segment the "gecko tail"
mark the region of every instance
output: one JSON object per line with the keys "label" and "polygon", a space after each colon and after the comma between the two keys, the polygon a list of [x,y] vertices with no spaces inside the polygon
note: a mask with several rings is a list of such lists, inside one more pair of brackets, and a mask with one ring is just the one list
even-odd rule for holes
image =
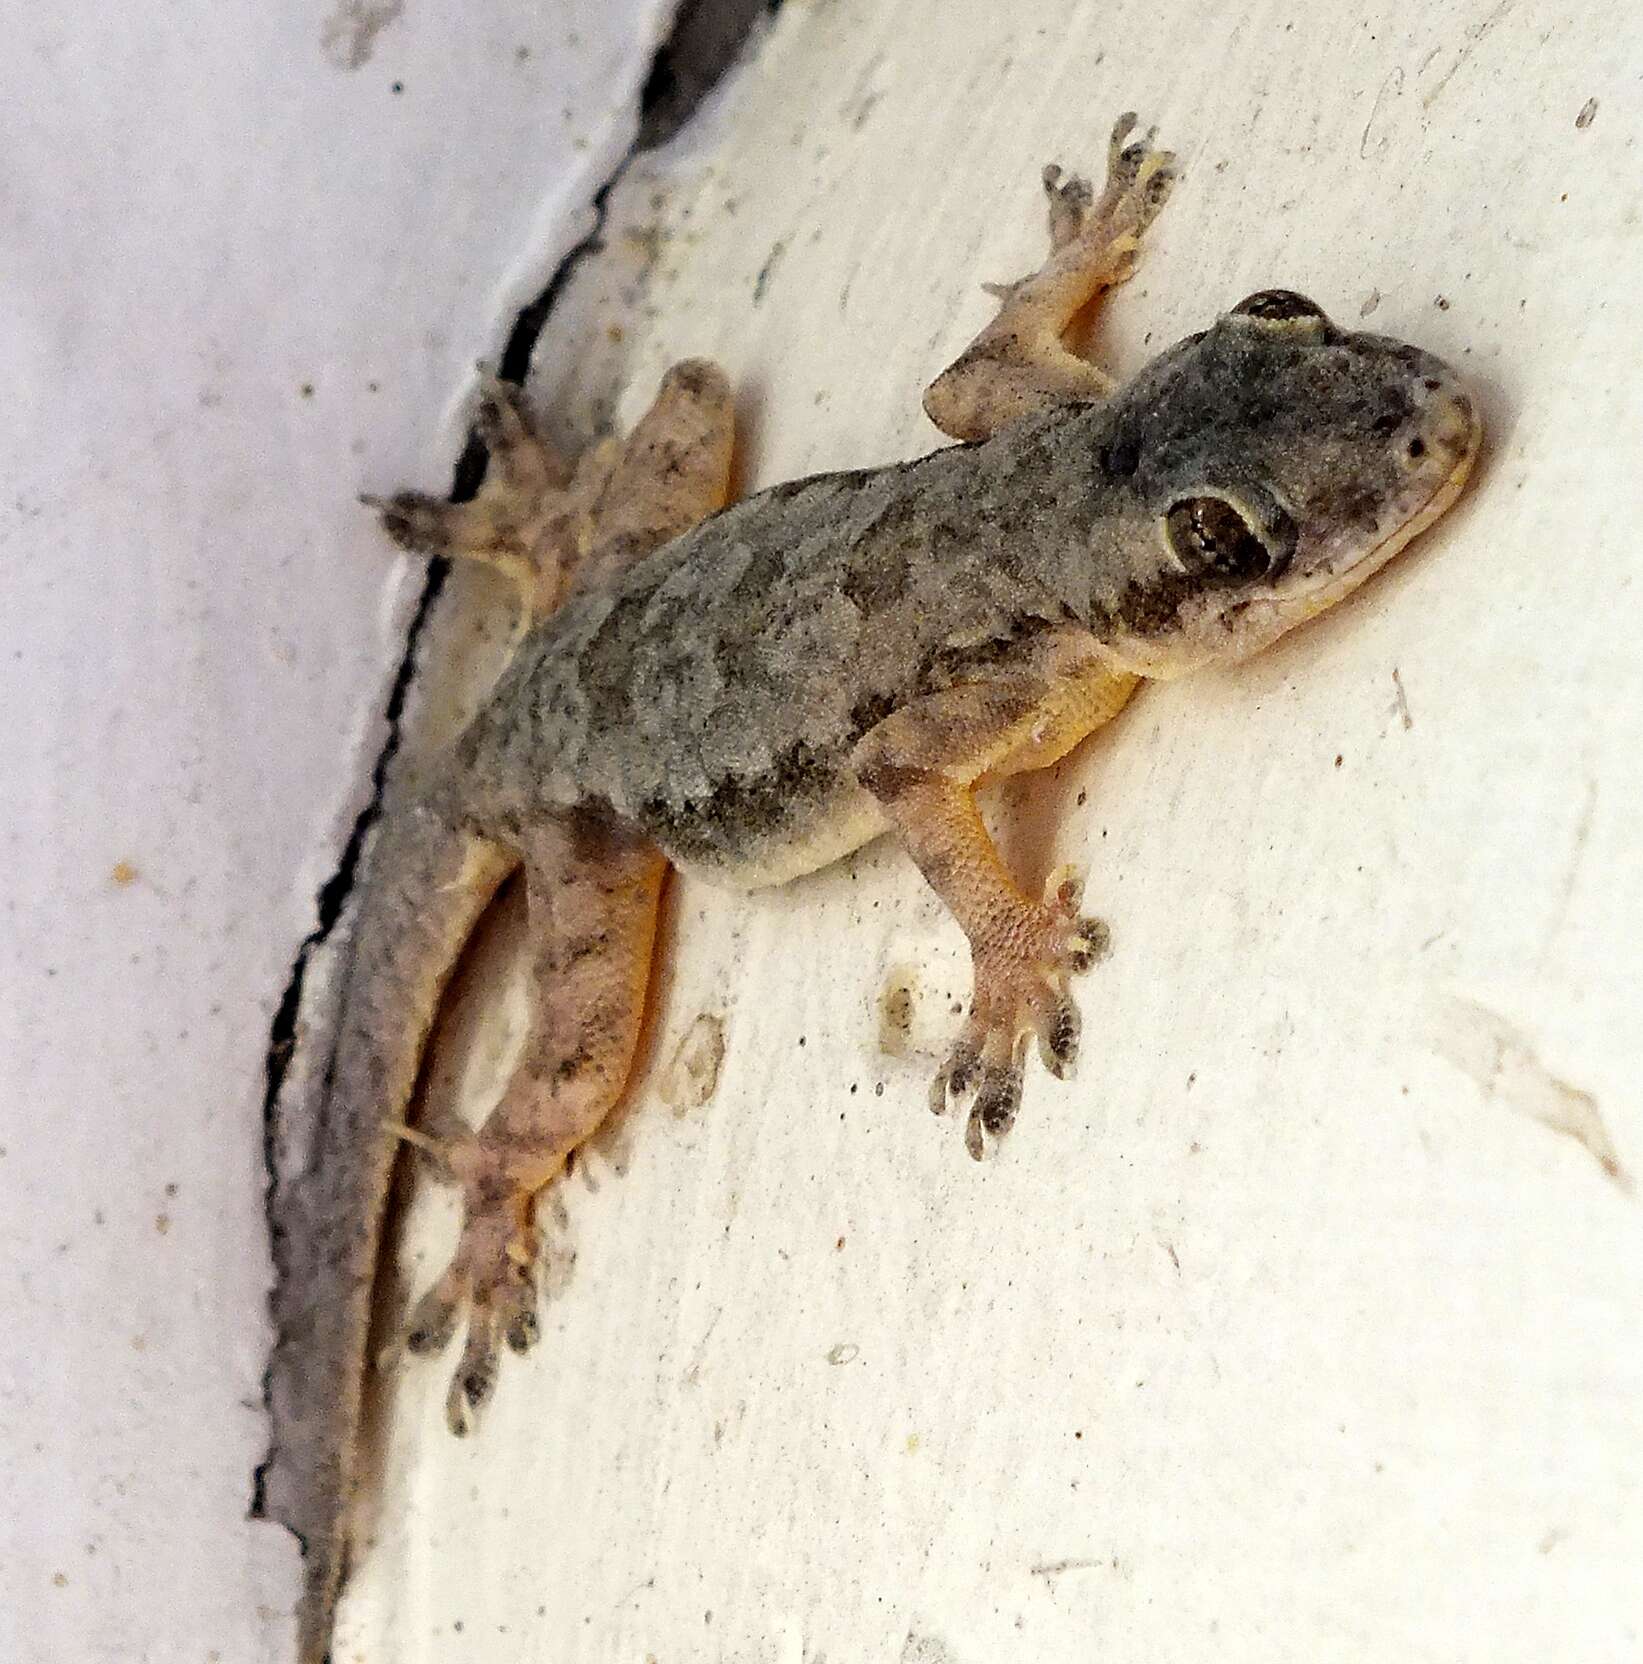
{"label": "gecko tail", "polygon": [[372,837],[348,927],[326,990],[308,1004],[329,1009],[300,1013],[298,1049],[270,1111],[268,1208],[276,1276],[269,1304],[276,1334],[264,1386],[271,1427],[269,1454],[258,1472],[251,1515],[286,1525],[303,1545],[303,1588],[297,1615],[299,1664],[324,1664],[352,1544],[371,1313],[389,1183],[399,1140],[390,1135],[404,1120],[417,1083],[422,1055],[447,978],[480,915],[517,862],[511,853],[443,811],[439,797],[427,794],[387,812]]}

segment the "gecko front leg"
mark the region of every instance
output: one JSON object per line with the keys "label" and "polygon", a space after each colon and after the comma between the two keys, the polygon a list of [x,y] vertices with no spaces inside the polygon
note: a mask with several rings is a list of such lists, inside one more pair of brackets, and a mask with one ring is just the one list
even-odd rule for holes
{"label": "gecko front leg", "polygon": [[1026,1041],[1035,1037],[1041,1059],[1052,1074],[1063,1078],[1077,1057],[1081,1020],[1068,990],[1069,977],[1088,969],[1106,948],[1106,926],[1078,913],[1082,885],[1068,875],[1053,876],[1044,902],[1032,901],[1007,872],[977,810],[973,789],[986,779],[1047,765],[1116,713],[1127,700],[1138,679],[1109,669],[1083,631],[1049,630],[1014,662],[986,676],[925,697],[892,714],[862,737],[854,757],[856,777],[878,800],[916,865],[964,930],[972,950],[973,992],[969,1018],[932,1085],[931,1106],[941,1114],[951,1096],[973,1096],[965,1132],[966,1148],[980,1160],[985,1136],[1007,1132],[1019,1109]]}
{"label": "gecko front leg", "polygon": [[1064,178],[1058,165],[1047,166],[1042,177],[1049,204],[1050,255],[1038,270],[1010,285],[988,286],[1001,300],[999,312],[961,355],[926,391],[923,408],[937,427],[957,440],[981,440],[1027,413],[1050,405],[1103,399],[1115,388],[1113,378],[1066,346],[1064,338],[1075,317],[1103,291],[1126,281],[1132,275],[1140,238],[1164,204],[1175,180],[1173,155],[1152,148],[1150,132],[1136,143],[1127,143],[1137,119],[1127,112],[1116,122],[1109,144],[1107,183],[1098,200],[1082,177]]}

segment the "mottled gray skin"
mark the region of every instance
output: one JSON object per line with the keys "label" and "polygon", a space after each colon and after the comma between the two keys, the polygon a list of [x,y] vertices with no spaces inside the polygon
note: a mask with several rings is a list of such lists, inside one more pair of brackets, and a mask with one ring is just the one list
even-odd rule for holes
{"label": "mottled gray skin", "polygon": [[[532,632],[460,748],[458,798],[468,812],[504,821],[593,802],[642,829],[676,862],[738,885],[775,881],[794,870],[775,850],[836,854],[874,827],[839,830],[861,804],[849,761],[855,743],[886,714],[1011,653],[1034,632],[1076,623],[1112,650],[1115,666],[1155,676],[1254,650],[1321,603],[1350,568],[1354,578],[1439,490],[1475,441],[1470,405],[1452,373],[1434,357],[1381,336],[1341,333],[1321,317],[1273,321],[1232,314],[1162,355],[1112,398],[1023,419],[992,438],[904,464],[784,483],[725,510],[631,568],[613,587],[576,596]],[[1184,568],[1162,530],[1172,504],[1209,495],[1231,500],[1267,542],[1275,567],[1254,582],[1229,583]]]}

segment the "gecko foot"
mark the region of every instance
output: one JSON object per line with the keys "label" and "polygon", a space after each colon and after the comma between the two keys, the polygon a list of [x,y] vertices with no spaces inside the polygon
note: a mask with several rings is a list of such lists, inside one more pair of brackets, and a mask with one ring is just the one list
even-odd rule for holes
{"label": "gecko foot", "polygon": [[982,1159],[986,1134],[997,1138],[1009,1130],[1019,1110],[1027,1040],[1035,1038],[1041,1062],[1055,1078],[1067,1078],[1076,1059],[1081,1029],[1080,1014],[1067,989],[1070,976],[1086,971],[1108,951],[1109,935],[1104,922],[1078,914],[1083,884],[1067,869],[1051,877],[1043,906],[1029,909],[986,942],[973,943],[974,989],[970,1017],[931,1086],[931,1110],[944,1114],[950,1100],[971,1099],[965,1130],[965,1145],[973,1159]]}
{"label": "gecko foot", "polygon": [[454,504],[422,493],[405,491],[386,498],[364,493],[359,501],[381,513],[386,531],[402,549],[431,555],[491,558],[498,547],[523,538],[529,522],[541,516],[546,494],[563,488],[569,479],[563,462],[535,435],[519,389],[483,371],[474,422],[491,456],[485,479],[471,502]]}
{"label": "gecko foot", "polygon": [[574,469],[537,432],[520,390],[482,369],[474,424],[490,455],[484,480],[472,500],[456,504],[410,490],[387,497],[361,495],[360,502],[378,512],[392,541],[409,552],[476,560],[500,568],[517,582],[534,612],[552,610],[585,539],[592,496],[611,464],[610,447],[597,447]]}
{"label": "gecko foot", "polygon": [[1176,177],[1174,156],[1153,146],[1153,129],[1132,140],[1137,118],[1128,112],[1114,126],[1108,148],[1106,181],[1098,193],[1087,180],[1051,163],[1041,174],[1047,200],[1050,252],[1040,267],[1011,283],[983,285],[1001,303],[997,315],[925,391],[925,412],[953,438],[978,441],[1035,409],[1106,398],[1117,386],[1113,378],[1079,353],[1070,338],[1078,318],[1103,293],[1133,276],[1141,239],[1167,199]]}
{"label": "gecko foot", "polygon": [[[1126,112],[1116,123],[1109,142],[1107,180],[1098,198],[1086,176],[1068,173],[1057,163],[1047,164],[1042,173],[1052,257],[1068,250],[1067,261],[1088,271],[1101,288],[1110,288],[1126,282],[1133,274],[1141,237],[1165,204],[1177,178],[1175,154],[1152,147],[1156,130],[1151,128],[1135,143],[1126,143],[1137,122],[1134,113]],[[983,284],[985,291],[1005,302],[1032,284],[1038,273],[1013,282]]]}
{"label": "gecko foot", "polygon": [[1052,252],[1082,241],[1084,258],[1101,271],[1103,284],[1110,286],[1125,281],[1132,273],[1139,240],[1166,202],[1176,178],[1174,154],[1153,148],[1155,129],[1149,129],[1134,143],[1127,142],[1136,125],[1136,116],[1128,111],[1116,122],[1109,141],[1107,180],[1098,199],[1085,178],[1065,175],[1057,164],[1047,165],[1043,174]]}
{"label": "gecko foot", "polygon": [[468,1333],[446,1400],[446,1423],[457,1437],[471,1432],[496,1383],[502,1342],[521,1355],[539,1339],[537,1266],[541,1241],[530,1217],[533,1192],[520,1185],[480,1134],[465,1130],[436,1140],[418,1139],[464,1192],[465,1214],[461,1237],[450,1265],[414,1306],[405,1324],[405,1348],[414,1355],[429,1356],[445,1350],[465,1315]]}

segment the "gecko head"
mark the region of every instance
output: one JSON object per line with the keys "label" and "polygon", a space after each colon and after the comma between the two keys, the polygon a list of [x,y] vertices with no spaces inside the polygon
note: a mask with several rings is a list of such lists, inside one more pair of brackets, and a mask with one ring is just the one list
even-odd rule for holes
{"label": "gecko head", "polygon": [[1449,507],[1464,485],[1482,439],[1476,404],[1454,371],[1433,355],[1384,336],[1340,331],[1313,302],[1287,290],[1252,294],[1212,327],[1162,354],[1109,402],[1101,456],[1104,476],[1125,478],[1153,535],[1136,539],[1116,592],[1098,599],[1112,618],[1113,652],[1132,669],[1151,676],[1175,675],[1212,659],[1244,658],[1351,592]]}

